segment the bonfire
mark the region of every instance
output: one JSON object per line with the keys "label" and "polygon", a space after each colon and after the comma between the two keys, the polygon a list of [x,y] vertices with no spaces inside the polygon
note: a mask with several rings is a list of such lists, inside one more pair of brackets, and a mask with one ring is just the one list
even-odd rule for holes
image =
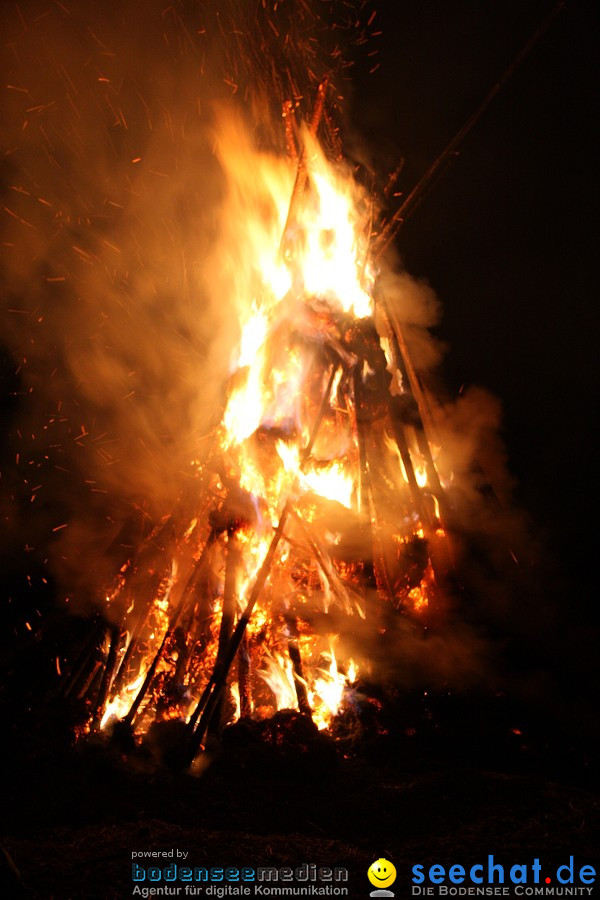
{"label": "bonfire", "polygon": [[233,304],[239,316],[239,339],[233,353],[222,415],[194,461],[194,488],[151,533],[115,576],[88,643],[64,680],[63,692],[87,701],[90,715],[83,730],[112,728],[120,720],[141,735],[154,723],[174,719],[187,725],[191,760],[210,734],[241,717],[264,717],[293,708],[324,730],[351,699],[362,669],[355,650],[358,619],[380,628],[383,605],[405,616],[428,619],[438,610],[450,570],[450,552],[444,515],[444,488],[436,464],[434,426],[427,394],[412,363],[402,330],[378,288],[378,244],[374,234],[374,203],[343,160],[328,160],[319,137],[329,85],[325,81],[319,86],[308,123],[297,120],[290,101],[284,106],[288,153],[284,159],[254,152],[248,165],[238,167],[237,130],[224,122],[218,152],[243,215],[244,247],[235,248],[240,275]]}

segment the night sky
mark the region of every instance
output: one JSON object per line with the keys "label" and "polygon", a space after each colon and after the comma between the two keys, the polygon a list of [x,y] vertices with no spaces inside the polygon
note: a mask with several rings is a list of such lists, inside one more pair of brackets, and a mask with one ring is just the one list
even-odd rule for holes
{"label": "night sky", "polygon": [[[449,345],[444,372],[447,388],[454,393],[463,385],[479,384],[491,390],[502,402],[510,468],[518,481],[516,496],[532,517],[532,528],[558,567],[576,614],[595,615],[591,598],[596,536],[592,496],[597,456],[596,424],[598,403],[596,268],[592,209],[597,206],[598,182],[593,122],[596,108],[595,37],[598,33],[597,6],[591,2],[568,3],[477,124],[460,151],[400,233],[396,244],[410,274],[427,279],[440,297],[444,313],[437,335]],[[408,192],[476,108],[554,5],[548,2],[493,2],[429,0],[425,3],[380,4],[380,68],[372,75],[361,74],[354,100],[354,122],[369,142],[375,167],[391,171],[401,156],[406,160],[400,184]]]}

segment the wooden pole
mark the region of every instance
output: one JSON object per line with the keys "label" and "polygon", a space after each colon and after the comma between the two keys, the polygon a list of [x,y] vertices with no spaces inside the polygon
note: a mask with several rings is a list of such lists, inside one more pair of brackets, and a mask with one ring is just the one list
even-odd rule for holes
{"label": "wooden pole", "polygon": [[[190,763],[196,755],[210,724],[226,681],[229,669],[240,646],[256,604],[270,573],[277,549],[281,539],[287,519],[292,510],[293,489],[283,508],[269,547],[257,576],[246,606],[237,623],[220,666],[215,668],[189,724],[192,735],[190,743]],[[310,456],[320,427],[329,405],[330,396],[338,366],[334,364],[313,427],[309,441],[302,454],[301,469]]]}
{"label": "wooden pole", "polygon": [[293,105],[291,100],[287,100],[283,102],[282,115],[284,121],[286,144],[287,155],[292,162],[297,162],[298,156],[294,133],[294,118]]}
{"label": "wooden pole", "polygon": [[294,683],[298,705],[300,713],[312,719],[312,710],[309,702],[298,640],[298,632],[297,621],[294,617],[288,616],[286,620],[290,636],[288,643],[288,651],[291,662],[294,675]]}
{"label": "wooden pole", "polygon": [[117,653],[119,645],[121,641],[122,634],[120,625],[112,625],[109,630],[110,638],[109,650],[104,670],[92,723],[96,726],[100,724],[109,693],[113,680],[117,663]]}
{"label": "wooden pole", "polygon": [[321,570],[326,579],[331,590],[343,607],[346,607],[348,599],[345,594],[346,586],[343,586],[343,591],[338,582],[340,577],[319,545],[318,541],[312,533],[308,524],[305,520],[294,511],[293,512],[294,517],[303,532],[311,551],[314,555]]}
{"label": "wooden pole", "polygon": [[249,717],[252,712],[251,670],[250,643],[247,632],[243,637],[237,657],[238,663],[238,685],[240,700],[240,718]]}
{"label": "wooden pole", "polygon": [[361,506],[368,517],[371,539],[372,561],[368,575],[372,575],[378,588],[385,594],[389,602],[393,603],[394,595],[385,560],[375,504],[373,496],[373,486],[369,466],[365,425],[361,417],[362,389],[361,374],[357,365],[354,369],[353,388],[355,425],[358,439],[361,475]]}
{"label": "wooden pole", "polygon": [[173,633],[182,612],[189,598],[193,593],[205,560],[210,549],[218,536],[213,528],[210,533],[199,559],[178,604],[173,613],[167,629],[150,665],[143,682],[124,720],[127,724],[131,725],[142,701],[154,677],[159,662],[169,639]]}
{"label": "wooden pole", "polygon": [[[233,524],[227,530],[227,545],[225,567],[225,576],[223,593],[222,614],[215,667],[220,667],[225,657],[234,626],[237,594],[237,574],[240,563],[240,552],[236,532],[236,528]],[[220,722],[223,706],[223,694],[221,694],[211,725],[218,733],[220,730]]]}
{"label": "wooden pole", "polygon": [[99,621],[95,620],[94,624],[89,637],[80,654],[62,685],[61,692],[64,697],[68,697],[70,693],[78,688],[82,679],[89,669],[93,664],[93,655],[103,634],[105,633],[105,623],[101,620]]}
{"label": "wooden pole", "polygon": [[421,202],[427,190],[448,160],[457,155],[463,142],[497,95],[526,58],[555,19],[565,7],[565,0],[559,0],[544,19],[517,55],[494,84],[480,105],[459,130],[437,158],[433,162],[390,220],[385,225],[378,238],[375,258],[379,260],[403,224]]}
{"label": "wooden pole", "polygon": [[[298,204],[304,190],[308,176],[306,161],[307,157],[306,145],[303,145],[299,156],[295,181],[291,197],[287,216],[280,243],[280,252],[283,257],[285,253],[285,244],[292,224],[296,216]],[[326,93],[328,85],[328,77],[318,87],[317,93],[309,126],[309,133],[314,137],[316,136],[323,112]]]}

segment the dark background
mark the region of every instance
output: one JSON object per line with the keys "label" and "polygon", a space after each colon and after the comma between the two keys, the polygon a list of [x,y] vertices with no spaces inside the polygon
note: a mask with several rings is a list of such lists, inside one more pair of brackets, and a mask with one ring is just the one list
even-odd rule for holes
{"label": "dark background", "polygon": [[[541,538],[575,620],[588,624],[599,616],[593,599],[597,529],[594,502],[598,393],[595,210],[598,197],[594,111],[597,105],[596,52],[598,13],[594,3],[570,2],[563,9],[489,107],[434,187],[403,227],[396,242],[408,272],[427,279],[441,299],[443,318],[436,332],[449,345],[444,370],[446,387],[455,394],[464,383],[488,387],[502,402],[510,469],[517,479],[516,498],[532,516],[532,533]],[[555,5],[547,2],[493,2],[430,0],[424,3],[381,3],[377,13],[379,52],[356,78],[352,121],[369,142],[376,170],[392,171],[401,156],[406,158],[400,186],[408,192],[472,113]],[[367,70],[379,61],[380,67],[371,75]]]}

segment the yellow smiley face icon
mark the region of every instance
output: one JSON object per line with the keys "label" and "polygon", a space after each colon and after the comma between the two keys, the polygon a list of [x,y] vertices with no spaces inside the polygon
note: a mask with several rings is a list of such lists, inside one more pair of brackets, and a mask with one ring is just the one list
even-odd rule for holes
{"label": "yellow smiley face icon", "polygon": [[368,878],[372,885],[379,888],[386,888],[393,884],[396,878],[396,870],[394,865],[386,859],[380,858],[371,864],[368,870]]}

